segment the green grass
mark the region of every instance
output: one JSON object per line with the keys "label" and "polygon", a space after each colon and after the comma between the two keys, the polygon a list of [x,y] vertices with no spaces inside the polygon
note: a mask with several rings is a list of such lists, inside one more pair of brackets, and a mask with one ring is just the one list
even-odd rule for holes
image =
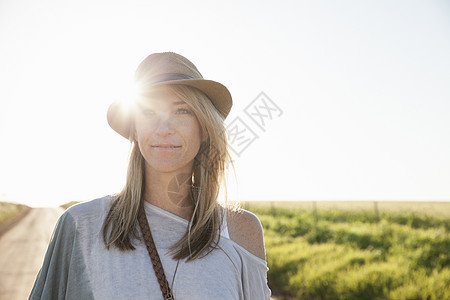
{"label": "green grass", "polygon": [[[433,208],[428,204],[422,206],[420,213],[407,206],[408,210],[402,213],[398,203],[390,211],[388,206],[378,205],[379,213],[376,218],[373,202],[370,209],[358,209],[344,205],[340,210],[334,202],[335,207],[321,208],[317,203],[317,210],[300,205],[287,206],[283,204],[278,206],[273,203],[244,203],[243,207],[258,215],[263,225],[265,237],[267,260],[269,268],[268,276],[269,284],[275,294],[281,294],[293,299],[450,299],[450,257],[448,253],[450,248],[450,218],[440,210],[448,208],[448,203],[438,204],[440,208]],[[428,205],[428,210],[423,208]]]}
{"label": "green grass", "polygon": [[73,201],[60,205],[61,208],[65,209],[65,210],[74,205],[80,203],[80,201]]}
{"label": "green grass", "polygon": [[242,207],[250,206],[253,208],[279,208],[313,210],[315,205],[319,211],[332,211],[334,210],[352,212],[374,212],[375,202],[380,212],[391,213],[405,213],[423,215],[429,215],[435,217],[450,217],[450,202],[418,202],[396,201],[313,201],[250,201],[240,203]]}
{"label": "green grass", "polygon": [[0,202],[0,226],[1,226],[11,219],[18,215],[22,212],[28,208],[26,205],[10,203],[6,202]]}

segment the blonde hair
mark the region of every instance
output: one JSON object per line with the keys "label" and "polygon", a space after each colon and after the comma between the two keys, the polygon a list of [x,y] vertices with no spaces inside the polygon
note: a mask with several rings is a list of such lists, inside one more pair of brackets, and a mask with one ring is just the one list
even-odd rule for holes
{"label": "blonde hair", "polygon": [[[225,177],[226,161],[230,159],[227,147],[227,139],[223,118],[206,95],[196,88],[180,85],[169,85],[170,89],[181,99],[185,101],[193,110],[201,126],[202,133],[206,135],[206,139],[201,145],[199,151],[194,160],[191,191],[194,207],[193,213],[185,235],[171,247],[169,253],[176,259],[186,259],[190,261],[208,254],[215,249],[220,238],[219,234],[223,216],[223,211],[218,201],[218,197],[221,183],[225,183]],[[114,246],[123,251],[135,249],[131,240],[140,239],[137,228],[137,216],[139,209],[143,206],[145,185],[145,174],[144,167],[145,161],[136,142],[131,140],[131,151],[125,185],[121,192],[115,195],[112,206],[104,222],[102,231],[104,242],[107,248]]]}

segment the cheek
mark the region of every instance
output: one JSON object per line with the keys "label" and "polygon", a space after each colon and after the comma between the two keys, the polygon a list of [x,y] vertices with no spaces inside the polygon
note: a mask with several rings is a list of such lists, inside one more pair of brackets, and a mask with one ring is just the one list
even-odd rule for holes
{"label": "cheek", "polygon": [[198,121],[196,121],[192,126],[192,135],[196,142],[200,144],[204,139],[204,137],[203,136],[207,134],[202,132],[204,131],[202,130],[200,125]]}
{"label": "cheek", "polygon": [[198,128],[198,134],[201,140],[201,142],[203,142],[207,140],[208,139],[208,135],[206,129],[207,128],[202,128],[199,123]]}
{"label": "cheek", "polygon": [[134,133],[134,137],[136,141],[140,144],[141,144],[141,143],[144,139],[145,135],[146,136],[148,135],[144,132],[146,131],[141,130],[136,128],[135,132]]}
{"label": "cheek", "polygon": [[147,120],[147,121],[140,120],[136,120],[134,130],[134,136],[135,140],[139,141],[140,140],[144,140],[152,134],[154,126],[154,124],[153,124]]}
{"label": "cheek", "polygon": [[197,155],[198,152],[200,148],[200,144],[202,143],[202,132],[199,126],[198,127],[196,123],[189,123],[191,124],[186,124],[182,133],[183,137],[184,140],[188,147],[187,151],[191,154],[188,155]]}

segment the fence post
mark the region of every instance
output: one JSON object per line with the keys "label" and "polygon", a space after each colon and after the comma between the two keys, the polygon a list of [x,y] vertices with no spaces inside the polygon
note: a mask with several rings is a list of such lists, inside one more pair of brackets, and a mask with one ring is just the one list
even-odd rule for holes
{"label": "fence post", "polygon": [[318,221],[317,210],[317,201],[313,201],[313,211],[314,221],[317,228]]}
{"label": "fence post", "polygon": [[376,201],[374,201],[374,210],[376,223],[379,223],[380,219],[379,215],[378,202]]}

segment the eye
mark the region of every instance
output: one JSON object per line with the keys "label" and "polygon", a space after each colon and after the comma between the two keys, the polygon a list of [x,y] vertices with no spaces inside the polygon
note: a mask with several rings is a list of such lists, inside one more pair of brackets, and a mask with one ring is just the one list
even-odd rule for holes
{"label": "eye", "polygon": [[141,103],[137,103],[137,107],[139,111],[141,114],[147,116],[156,114],[152,106],[143,104]]}
{"label": "eye", "polygon": [[150,109],[141,108],[141,113],[144,115],[148,115],[146,116],[150,115],[154,115],[155,114],[154,110]]}
{"label": "eye", "polygon": [[192,114],[192,111],[186,108],[181,108],[177,109],[177,114]]}

